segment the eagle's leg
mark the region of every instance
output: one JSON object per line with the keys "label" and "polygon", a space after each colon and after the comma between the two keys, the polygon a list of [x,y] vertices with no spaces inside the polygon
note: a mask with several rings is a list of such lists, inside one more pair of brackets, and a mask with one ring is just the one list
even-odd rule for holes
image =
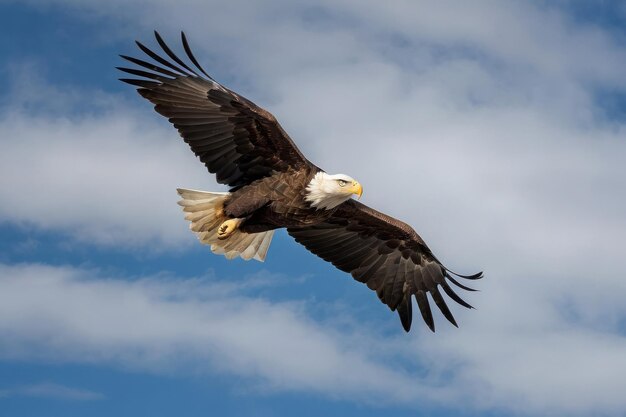
{"label": "eagle's leg", "polygon": [[229,219],[223,222],[218,228],[217,235],[218,239],[225,239],[229,237],[240,225],[244,220],[243,218],[232,218],[234,219]]}

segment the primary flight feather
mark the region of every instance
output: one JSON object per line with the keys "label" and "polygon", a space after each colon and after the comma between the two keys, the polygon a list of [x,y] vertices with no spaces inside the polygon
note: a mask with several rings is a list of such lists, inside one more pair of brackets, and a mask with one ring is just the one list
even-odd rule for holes
{"label": "primary flight feather", "polygon": [[349,176],[341,174],[330,175],[306,159],[272,114],[215,81],[204,71],[191,51],[185,35],[181,33],[183,48],[191,63],[184,62],[168,47],[159,34],[155,32],[157,42],[167,57],[161,56],[137,41],[138,46],[154,63],[127,56],[121,56],[139,68],[117,68],[138,78],[121,78],[124,82],[137,86],[139,94],[154,104],[157,112],[168,118],[195,154],[216,177],[218,182],[232,187],[228,193],[220,193],[178,189],[186,219],[202,243],[210,245],[213,252],[231,258],[264,260],[275,229],[283,228],[307,249],[376,291],[378,298],[393,311],[397,311],[404,329],[409,332],[412,319],[412,296],[416,299],[422,317],[431,330],[435,329],[428,294],[446,318],[456,326],[456,322],[445,301],[441,291],[461,305],[472,308],[452,290],[449,282],[463,289],[473,291],[454,278],[479,279],[483,274],[459,275],[449,270],[440,263],[417,233],[408,225],[356,201],[350,197],[363,193],[361,184]]}

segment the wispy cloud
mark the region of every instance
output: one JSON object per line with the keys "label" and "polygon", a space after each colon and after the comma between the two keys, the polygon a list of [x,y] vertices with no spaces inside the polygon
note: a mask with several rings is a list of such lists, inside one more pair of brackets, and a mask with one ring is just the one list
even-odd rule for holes
{"label": "wispy cloud", "polygon": [[[581,325],[563,314],[549,297],[536,295],[530,307],[514,293],[525,284],[509,289],[504,282],[490,288],[489,301],[459,329],[444,328],[434,336],[420,327],[413,335],[392,335],[350,316],[349,309],[342,309],[342,318],[314,322],[304,301],[275,302],[248,296],[228,285],[225,291],[218,281],[153,278],[149,277],[131,281],[103,275],[99,271],[40,265],[0,266],[0,356],[5,359],[36,360],[106,364],[153,372],[206,374],[225,373],[245,377],[251,388],[258,384],[268,391],[314,391],[327,396],[379,404],[430,405],[478,409],[504,409],[519,412],[585,413],[594,412],[614,413],[626,406],[621,390],[626,369],[622,354],[626,346],[626,339],[610,327],[594,328],[601,318],[592,319],[592,325]],[[574,313],[585,307],[597,312],[620,311],[616,317],[625,316],[618,296],[611,305],[568,304]]]}
{"label": "wispy cloud", "polygon": [[75,401],[87,401],[100,400],[106,397],[102,394],[94,391],[66,386],[54,383],[45,382],[29,385],[23,385],[6,389],[0,389],[0,399],[3,397],[27,397],[47,399],[55,399]]}
{"label": "wispy cloud", "polygon": [[148,278],[132,282],[100,276],[94,271],[40,265],[2,266],[0,271],[0,355],[4,358],[36,359],[41,358],[72,362],[110,363],[154,371],[203,373],[221,371],[263,381],[265,389],[317,391],[329,395],[363,399],[408,402],[424,389],[407,374],[386,364],[372,355],[373,351],[386,351],[387,358],[395,349],[390,341],[379,341],[354,329],[340,331],[332,326],[322,326],[308,318],[302,302],[274,302],[253,298],[229,291],[227,296],[220,285],[200,280],[172,281]]}
{"label": "wispy cloud", "polygon": [[[205,175],[202,165],[174,138],[169,137],[153,121],[144,124],[142,114],[129,109],[121,98],[99,91],[81,91],[68,87],[62,89],[43,83],[38,74],[27,69],[21,73],[8,102],[0,114],[0,128],[3,133],[0,143],[0,175],[5,179],[0,187],[0,220],[34,226],[48,230],[66,231],[79,241],[108,245],[134,246],[151,242],[157,249],[164,244],[177,245],[189,238],[183,218],[177,206],[176,188],[184,185],[192,188],[206,182],[215,183]],[[77,107],[91,111],[74,112]],[[45,110],[55,106],[55,111]]]}

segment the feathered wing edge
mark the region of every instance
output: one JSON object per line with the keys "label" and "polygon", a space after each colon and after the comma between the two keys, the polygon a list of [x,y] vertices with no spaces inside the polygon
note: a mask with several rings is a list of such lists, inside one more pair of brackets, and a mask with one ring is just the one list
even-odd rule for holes
{"label": "feathered wing edge", "polygon": [[443,266],[413,229],[404,223],[353,200],[350,200],[340,207],[333,217],[324,223],[304,228],[288,228],[289,234],[310,251],[343,271],[351,274],[355,280],[363,283],[376,292],[380,300],[392,310],[397,311],[404,330],[409,332],[412,322],[412,298],[415,298],[422,317],[431,330],[435,332],[435,323],[429,300],[430,297],[448,321],[458,328],[458,325],[445,300],[440,289],[450,298],[465,308],[474,308],[459,296],[451,287],[455,286],[468,291],[477,291],[459,282],[460,279],[476,280],[484,277],[482,272],[470,275],[458,274]]}
{"label": "feathered wing edge", "polygon": [[[157,42],[165,54],[175,62],[178,66],[159,55],[138,41],[135,41],[138,47],[146,54],[164,67],[132,57],[124,55],[120,55],[120,57],[132,63],[148,69],[154,72],[149,72],[132,68],[120,67],[115,67],[119,70],[137,76],[147,78],[154,81],[145,80],[130,78],[120,78],[119,80],[135,86],[147,88],[159,85],[162,81],[171,80],[179,76],[187,76],[197,78],[202,76],[195,70],[178,57],[167,45],[157,31],[153,31]],[[196,68],[200,72],[215,84],[219,85],[200,65],[191,50],[185,34],[181,31],[181,38],[184,50],[188,58]]]}
{"label": "feathered wing edge", "polygon": [[161,50],[160,55],[136,40],[137,47],[146,55],[145,60],[123,55],[119,56],[137,66],[132,68],[118,67],[120,71],[133,75],[138,78],[120,78],[123,82],[136,86],[139,94],[155,105],[155,110],[171,122],[185,141],[205,165],[210,172],[216,174],[218,182],[226,184],[235,189],[262,177],[270,175],[272,171],[284,171],[290,168],[297,169],[315,167],[302,153],[271,113],[214,80],[199,64],[190,47],[185,34],[181,32],[182,44],[188,59],[183,60],[169,48],[159,34],[155,31],[156,40]]}
{"label": "feathered wing edge", "polygon": [[[431,275],[431,281],[435,284],[426,290],[419,290],[413,294],[418,306],[421,316],[431,331],[435,332],[435,324],[434,319],[427,294],[430,293],[432,299],[447,320],[458,329],[458,325],[455,319],[439,289],[440,286],[447,296],[458,304],[468,309],[474,309],[474,307],[468,303],[456,293],[447,281],[464,290],[474,292],[479,290],[461,284],[457,278],[472,280],[477,280],[483,278],[483,271],[469,275],[463,275],[452,271],[443,265],[437,258],[432,255],[434,262],[430,265],[436,266],[443,271],[443,279],[437,280]],[[412,322],[412,295],[407,293],[399,304],[395,308],[390,305],[391,310],[397,312],[404,330],[409,333]],[[426,268],[425,273],[432,274],[430,268]]]}
{"label": "feathered wing edge", "polygon": [[[479,290],[466,286],[460,283],[455,277],[464,279],[475,280],[483,278],[483,271],[470,275],[463,275],[452,272],[443,266],[444,272],[444,279],[432,288],[427,290],[420,290],[413,294],[418,306],[421,316],[431,331],[435,332],[435,324],[434,319],[427,294],[430,293],[432,299],[447,320],[458,329],[458,325],[444,298],[439,289],[440,286],[447,296],[458,304],[468,309],[474,309],[474,307],[467,302],[456,293],[446,280],[450,281],[454,285],[464,290],[474,292]],[[389,307],[397,312],[404,330],[409,333],[412,322],[412,299],[411,294],[406,294],[401,302],[394,308]]]}

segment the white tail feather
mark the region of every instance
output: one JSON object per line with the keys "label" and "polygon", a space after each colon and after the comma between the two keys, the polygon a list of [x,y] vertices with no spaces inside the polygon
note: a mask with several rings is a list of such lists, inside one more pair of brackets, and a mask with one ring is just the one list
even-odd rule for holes
{"label": "white tail feather", "polygon": [[178,203],[185,213],[185,219],[190,221],[190,229],[197,234],[198,238],[201,242],[210,246],[213,253],[223,255],[228,259],[232,259],[238,256],[245,260],[255,259],[260,261],[264,261],[272,239],[274,230],[252,234],[243,232],[237,229],[227,238],[223,240],[217,239],[217,229],[227,218],[223,212],[223,203],[230,193],[208,192],[184,189],[177,189],[178,193],[182,198]]}

